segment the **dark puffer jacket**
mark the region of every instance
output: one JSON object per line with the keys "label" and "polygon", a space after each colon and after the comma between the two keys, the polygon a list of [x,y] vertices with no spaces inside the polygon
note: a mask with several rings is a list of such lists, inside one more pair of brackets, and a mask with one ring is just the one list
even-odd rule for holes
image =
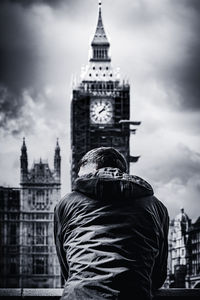
{"label": "dark puffer jacket", "polygon": [[126,174],[117,169],[109,168],[100,169],[94,174],[90,174],[78,178],[73,188],[73,192],[65,196],[55,208],[55,239],[57,252],[63,276],[67,280],[62,297],[66,300],[109,299],[151,299],[153,291],[162,286],[166,277],[168,249],[167,245],[168,223],[168,215],[167,210],[163,204],[153,196],[153,191],[150,185],[139,177]]}

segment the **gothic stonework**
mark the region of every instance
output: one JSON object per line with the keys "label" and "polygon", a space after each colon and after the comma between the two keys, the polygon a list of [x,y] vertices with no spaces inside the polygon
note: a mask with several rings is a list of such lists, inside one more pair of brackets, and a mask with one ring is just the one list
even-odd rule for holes
{"label": "gothic stonework", "polygon": [[1,246],[0,264],[1,268],[0,277],[1,287],[23,287],[52,288],[61,287],[60,274],[60,269],[54,244],[53,227],[53,217],[54,207],[60,199],[61,181],[61,163],[60,148],[57,140],[54,157],[54,170],[50,169],[48,163],[41,160],[34,162],[32,167],[28,169],[28,158],[26,145],[24,139],[22,144],[20,162],[21,171],[20,182],[21,188],[8,188],[0,187],[0,204]]}
{"label": "gothic stonework", "polygon": [[137,160],[139,158],[130,157],[129,148],[130,126],[129,122],[130,112],[130,87],[127,81],[120,81],[119,73],[119,69],[113,70],[109,53],[110,44],[105,33],[102,18],[101,3],[99,3],[98,21],[94,37],[91,44],[92,50],[92,56],[89,61],[89,63],[83,71],[81,76],[82,80],[73,90],[73,97],[71,105],[71,145],[72,151],[71,174],[72,184],[77,176],[78,170],[78,163],[82,156],[88,151],[94,148],[102,146],[111,146],[119,150],[126,158],[128,162]]}
{"label": "gothic stonework", "polygon": [[25,141],[23,141],[21,152],[21,215],[20,230],[21,234],[20,238],[21,250],[22,252],[20,265],[21,279],[21,286],[26,287],[60,287],[60,270],[55,250],[53,232],[53,213],[55,205],[59,201],[61,196],[60,191],[61,187],[60,174],[60,165],[61,161],[59,144],[57,140],[54,158],[54,169],[51,170],[47,162],[41,160],[34,162],[32,167],[29,171],[28,164],[27,151]]}

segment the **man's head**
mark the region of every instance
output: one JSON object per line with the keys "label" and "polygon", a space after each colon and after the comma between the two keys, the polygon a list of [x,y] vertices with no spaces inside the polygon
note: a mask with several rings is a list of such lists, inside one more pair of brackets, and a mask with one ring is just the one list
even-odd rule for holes
{"label": "man's head", "polygon": [[92,173],[101,168],[107,167],[111,167],[120,169],[123,173],[127,171],[127,163],[124,157],[120,152],[115,149],[111,147],[99,147],[101,148],[96,148],[91,150],[85,154],[79,163],[79,176],[81,176],[85,174]]}

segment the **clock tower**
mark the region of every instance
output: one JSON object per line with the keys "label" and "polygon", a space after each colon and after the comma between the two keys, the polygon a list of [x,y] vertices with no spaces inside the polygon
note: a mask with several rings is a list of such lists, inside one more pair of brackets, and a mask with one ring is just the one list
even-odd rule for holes
{"label": "clock tower", "polygon": [[110,44],[107,38],[103,25],[101,7],[101,2],[99,2],[98,20],[96,30],[91,44],[92,50],[92,54],[88,64],[82,74],[82,78],[80,83],[73,91],[73,97],[71,105],[71,144],[72,148],[71,175],[72,184],[77,175],[78,171],[78,163],[82,156],[89,150],[102,146],[109,147],[113,147],[120,151],[126,157],[129,166],[129,161],[137,161],[138,157],[130,157],[129,149],[130,127],[130,123],[137,126],[140,122],[129,122],[130,112],[130,86],[126,81],[121,82],[119,78],[119,74],[118,70],[114,70],[111,65],[111,59],[109,55]]}

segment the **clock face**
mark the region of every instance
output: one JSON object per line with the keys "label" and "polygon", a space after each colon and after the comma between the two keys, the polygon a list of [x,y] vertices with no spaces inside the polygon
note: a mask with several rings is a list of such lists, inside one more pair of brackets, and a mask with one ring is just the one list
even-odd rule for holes
{"label": "clock face", "polygon": [[113,107],[111,101],[107,99],[96,99],[92,101],[91,100],[90,109],[90,118],[92,123],[95,124],[104,124],[111,123],[112,121],[113,111]]}

